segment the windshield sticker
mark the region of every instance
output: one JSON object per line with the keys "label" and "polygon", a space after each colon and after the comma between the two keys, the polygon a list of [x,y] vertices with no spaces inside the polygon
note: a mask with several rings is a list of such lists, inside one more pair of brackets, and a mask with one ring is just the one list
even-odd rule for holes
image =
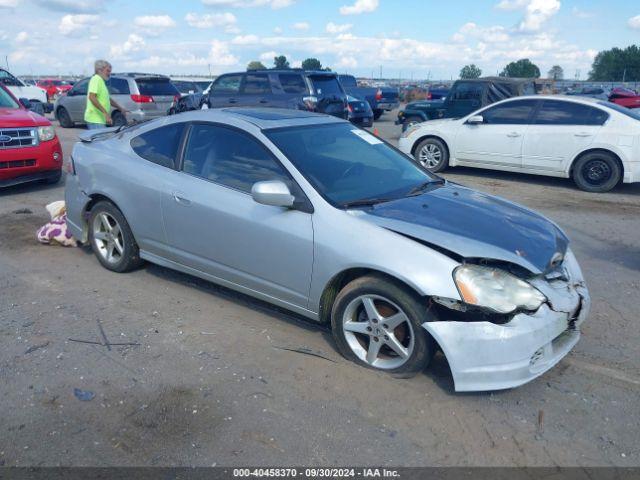
{"label": "windshield sticker", "polygon": [[362,130],[356,129],[350,131],[352,132],[352,133],[364,140],[368,143],[372,145],[382,144],[383,142],[374,136],[367,132]]}

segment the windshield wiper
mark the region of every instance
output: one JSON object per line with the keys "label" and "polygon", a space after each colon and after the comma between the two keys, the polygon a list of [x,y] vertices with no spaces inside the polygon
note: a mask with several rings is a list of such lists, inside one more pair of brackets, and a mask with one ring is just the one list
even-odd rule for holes
{"label": "windshield wiper", "polygon": [[415,187],[408,191],[406,195],[407,197],[412,196],[416,196],[421,194],[425,192],[430,186],[435,185],[441,185],[445,183],[445,180],[441,178],[430,180],[419,185]]}
{"label": "windshield wiper", "polygon": [[361,206],[370,206],[391,201],[398,198],[385,198],[379,197],[381,198],[375,198],[361,199],[343,203],[340,205],[344,208],[356,207]]}

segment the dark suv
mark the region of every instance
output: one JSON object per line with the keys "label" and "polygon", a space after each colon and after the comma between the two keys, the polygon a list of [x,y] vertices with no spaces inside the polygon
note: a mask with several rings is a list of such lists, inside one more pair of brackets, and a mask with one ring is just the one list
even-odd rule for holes
{"label": "dark suv", "polygon": [[273,107],[306,110],[333,115],[342,118],[346,119],[348,115],[347,101],[346,94],[335,73],[322,71],[307,71],[299,69],[289,69],[285,70],[253,70],[245,72],[223,74],[213,82],[208,95],[204,98],[203,103],[209,108],[219,108],[232,106],[241,107]]}

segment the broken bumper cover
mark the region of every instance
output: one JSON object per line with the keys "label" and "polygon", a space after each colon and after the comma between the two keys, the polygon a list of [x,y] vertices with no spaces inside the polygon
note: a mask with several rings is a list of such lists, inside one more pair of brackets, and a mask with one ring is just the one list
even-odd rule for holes
{"label": "broken bumper cover", "polygon": [[590,312],[590,298],[573,253],[568,253],[568,269],[574,281],[542,282],[534,285],[547,296],[548,302],[532,313],[518,313],[507,323],[445,321],[425,322],[423,326],[439,344],[448,361],[452,374],[456,391],[483,391],[513,388],[533,380],[551,368],[567,355],[580,339],[580,327]]}

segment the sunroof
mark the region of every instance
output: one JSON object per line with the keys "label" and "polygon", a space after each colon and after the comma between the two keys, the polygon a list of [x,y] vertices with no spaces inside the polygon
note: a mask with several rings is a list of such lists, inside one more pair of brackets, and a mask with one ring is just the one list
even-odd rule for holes
{"label": "sunroof", "polygon": [[295,110],[282,111],[273,109],[260,109],[238,108],[229,108],[225,110],[245,116],[262,120],[282,120],[315,116],[313,113]]}

